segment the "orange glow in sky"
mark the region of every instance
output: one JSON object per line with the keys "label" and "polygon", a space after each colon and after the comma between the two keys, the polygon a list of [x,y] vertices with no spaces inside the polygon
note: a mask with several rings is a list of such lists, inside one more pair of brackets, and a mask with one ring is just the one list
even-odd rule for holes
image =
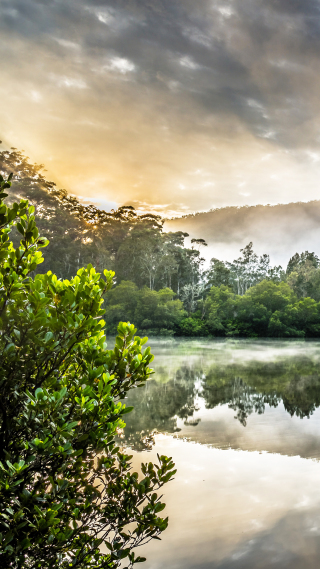
{"label": "orange glow in sky", "polygon": [[50,178],[69,191],[109,209],[118,205],[131,204],[141,210],[152,210],[165,215],[176,215],[228,205],[282,203],[319,198],[320,150],[320,107],[319,86],[320,66],[320,22],[314,1],[244,0],[240,2],[220,0],[116,0],[40,2],[36,0],[2,0],[0,7],[0,42],[1,74],[0,137],[6,146],[24,149],[33,161],[45,164]]}

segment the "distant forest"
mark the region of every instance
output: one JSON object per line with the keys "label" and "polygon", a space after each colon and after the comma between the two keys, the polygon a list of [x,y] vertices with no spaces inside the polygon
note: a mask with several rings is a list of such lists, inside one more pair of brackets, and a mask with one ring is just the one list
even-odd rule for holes
{"label": "distant forest", "polygon": [[51,242],[44,252],[44,262],[40,267],[41,272],[53,271],[60,279],[69,279],[80,268],[90,263],[98,270],[109,269],[115,271],[115,284],[105,300],[107,332],[113,334],[119,321],[132,321],[140,334],[194,336],[223,336],[320,337],[320,260],[314,252],[297,253],[290,259],[286,268],[271,266],[268,253],[259,257],[255,254],[252,242],[240,251],[240,256],[231,263],[213,258],[207,271],[203,269],[206,243],[201,237],[191,240],[191,247],[186,247],[184,243],[188,234],[182,231],[163,232],[163,218],[152,214],[138,215],[133,206],[123,206],[114,211],[106,212],[92,205],[85,206],[75,197],[45,179],[42,164],[31,164],[26,156],[15,148],[0,151],[0,171],[4,177],[13,171],[13,183],[8,200],[12,202],[24,198],[35,206],[39,232]]}

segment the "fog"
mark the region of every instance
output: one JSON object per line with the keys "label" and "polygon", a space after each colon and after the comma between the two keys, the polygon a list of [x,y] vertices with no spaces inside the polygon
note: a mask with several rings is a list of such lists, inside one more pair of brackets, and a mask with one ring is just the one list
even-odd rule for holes
{"label": "fog", "polygon": [[189,233],[189,243],[191,238],[204,238],[209,245],[201,250],[203,256],[208,260],[213,257],[223,260],[231,261],[239,256],[239,250],[252,240],[255,252],[260,255],[266,253],[270,255],[272,264],[280,264],[285,267],[290,257],[295,253],[307,250],[320,255],[320,201],[281,204],[274,206],[229,207],[176,219],[165,221],[165,231],[183,231]]}

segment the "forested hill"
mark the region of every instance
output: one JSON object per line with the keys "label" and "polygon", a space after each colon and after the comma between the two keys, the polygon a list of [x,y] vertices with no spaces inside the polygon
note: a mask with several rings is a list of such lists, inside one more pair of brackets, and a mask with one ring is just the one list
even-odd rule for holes
{"label": "forested hill", "polygon": [[[163,231],[163,220],[158,216],[150,214],[139,216],[132,206],[123,206],[114,211],[106,212],[93,206],[83,206],[78,199],[59,189],[42,174],[42,165],[32,165],[19,150],[0,151],[0,173],[5,177],[13,172],[13,184],[8,190],[8,200],[12,202],[27,198],[35,207],[40,235],[49,239],[49,245],[44,250],[44,263],[39,266],[39,272],[53,271],[59,278],[67,279],[75,275],[78,269],[91,263],[97,270],[110,269],[116,271],[115,285],[106,297],[106,319],[108,332],[113,334],[119,321],[133,321],[141,334],[179,335],[320,337],[320,260],[318,255],[320,208],[320,202],[271,207],[229,208],[166,222],[167,231]],[[271,265],[268,252],[271,248],[275,259],[279,250],[288,262],[285,267]],[[251,237],[261,250],[260,257],[254,252],[252,242],[246,243]],[[212,257],[208,269],[204,270],[203,250],[208,258]],[[235,258],[231,263],[225,260],[227,247],[232,254]],[[189,229],[191,240],[190,247],[184,245]],[[17,245],[20,236],[18,231],[12,236]],[[206,245],[205,237],[211,245],[211,252]],[[218,246],[223,248],[219,255]],[[240,258],[238,251],[242,244]]]}
{"label": "forested hill", "polygon": [[43,173],[43,165],[30,163],[28,158],[15,148],[0,151],[0,173],[5,177],[13,173],[13,183],[7,194],[9,202],[27,199],[36,207],[37,224],[41,235],[49,239],[49,245],[44,251],[44,262],[40,267],[41,272],[52,271],[61,278],[69,278],[75,275],[78,269],[90,263],[99,270],[110,269],[115,271],[117,284],[124,280],[131,281],[140,288],[145,285],[152,289],[158,290],[168,286],[178,293],[182,286],[198,281],[202,259],[199,251],[193,247],[189,248],[184,247],[185,234],[181,232],[173,233],[164,233],[162,229],[163,221],[160,216],[150,214],[138,215],[132,206],[121,206],[116,211],[106,212],[92,205],[86,206],[82,205],[77,198],[69,195],[66,190],[57,189],[56,185],[46,179]]}
{"label": "forested hill", "polygon": [[320,254],[320,200],[309,202],[303,202],[265,206],[261,205],[240,207],[228,207],[165,221],[164,227],[165,231],[183,231],[188,233],[191,238],[201,236],[209,244],[205,254],[209,258],[214,257],[231,261],[235,257],[239,249],[252,240],[256,254],[262,255],[267,249],[272,263],[286,265],[290,257],[294,255],[296,251],[310,250]]}

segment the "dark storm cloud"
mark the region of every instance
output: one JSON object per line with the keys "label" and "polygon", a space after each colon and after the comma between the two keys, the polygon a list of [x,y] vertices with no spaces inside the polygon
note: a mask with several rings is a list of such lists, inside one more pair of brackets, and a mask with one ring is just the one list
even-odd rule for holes
{"label": "dark storm cloud", "polygon": [[[288,152],[295,164],[306,163],[305,152],[309,152],[311,162],[317,163],[320,137],[320,99],[319,95],[320,59],[320,17],[319,2],[314,0],[167,0],[52,0],[0,0],[0,47],[5,75],[17,95],[45,101],[48,115],[57,124],[63,120],[70,145],[81,140],[80,131],[66,123],[71,120],[88,127],[82,138],[88,137],[94,154],[94,137],[103,143],[111,158],[121,150],[133,172],[139,168],[146,181],[144,191],[132,190],[135,198],[142,203],[153,176],[157,180],[167,180],[154,193],[154,203],[160,204],[160,196],[168,191],[168,183],[176,184],[189,168],[210,170],[212,147],[218,148],[223,157],[215,160],[227,163],[237,152],[237,147],[227,148],[239,136],[238,148],[248,147],[248,162],[255,140],[257,152],[266,153],[265,146]],[[219,205],[224,193],[226,203],[236,203],[239,192],[232,189],[236,182],[229,182],[225,187],[219,182],[208,203],[208,190],[204,190],[198,208]],[[129,172],[120,185],[130,182],[133,188],[140,185]],[[195,209],[195,201],[185,197],[189,207]],[[253,201],[266,201],[264,192]],[[179,203],[184,201],[176,194],[172,200]],[[90,152],[88,144],[78,150]],[[293,199],[297,199],[297,189],[293,188]],[[111,192],[115,191],[115,182],[110,183]],[[180,152],[183,140],[185,153]],[[217,173],[212,165],[212,177]],[[89,127],[96,132],[90,135]]]}

